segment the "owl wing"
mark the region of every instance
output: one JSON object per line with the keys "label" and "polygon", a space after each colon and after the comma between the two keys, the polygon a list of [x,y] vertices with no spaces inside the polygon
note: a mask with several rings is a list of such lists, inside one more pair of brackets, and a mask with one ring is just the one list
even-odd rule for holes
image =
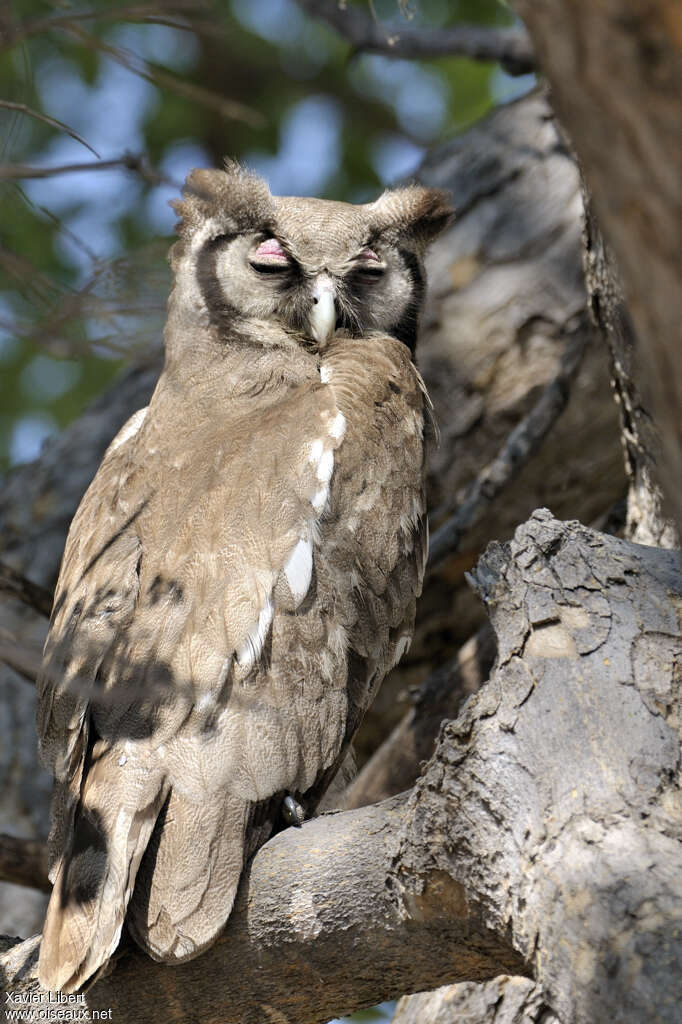
{"label": "owl wing", "polygon": [[[201,806],[236,772],[245,778],[247,792],[226,793],[210,825],[227,834],[225,815],[232,820],[232,845],[222,856],[230,869],[219,921],[210,920],[210,932],[156,953],[180,958],[200,951],[228,915],[239,878],[250,785],[264,786],[248,750],[225,742],[224,720],[237,725],[251,716],[260,696],[244,687],[259,666],[276,610],[293,614],[308,593],[312,572],[312,547],[317,522],[327,501],[334,459],[345,425],[329,390],[320,385],[299,387],[290,398],[262,408],[216,437],[214,424],[200,420],[188,425],[185,438],[176,437],[184,425],[175,417],[175,445],[168,445],[170,404],[138,413],[113,442],[76,515],[67,543],[39,688],[38,726],[43,757],[57,778],[51,847],[53,889],[41,947],[41,976],[47,987],[73,990],[97,970],[115,949],[140,862],[161,812],[175,786],[183,803],[192,805],[184,837],[207,841]],[[284,694],[275,691],[259,710],[266,729]],[[278,766],[269,769],[268,794],[287,782]],[[205,889],[216,864],[200,867],[194,888]],[[184,854],[201,865],[196,845]],[[184,461],[172,463],[178,448]]]}
{"label": "owl wing", "polygon": [[343,747],[331,771],[326,772],[308,798],[308,805],[314,806],[342,761],[345,752],[386,673],[396,665],[409,647],[413,633],[417,599],[421,591],[428,549],[428,524],[424,483],[426,440],[437,436],[431,404],[422,378],[412,362],[406,346],[392,338],[377,336],[366,339],[341,338],[331,343],[323,363],[322,376],[329,383],[347,423],[345,438],[337,454],[330,501],[333,537],[329,555],[335,573],[337,593],[346,593],[348,648],[347,689],[348,709]]}

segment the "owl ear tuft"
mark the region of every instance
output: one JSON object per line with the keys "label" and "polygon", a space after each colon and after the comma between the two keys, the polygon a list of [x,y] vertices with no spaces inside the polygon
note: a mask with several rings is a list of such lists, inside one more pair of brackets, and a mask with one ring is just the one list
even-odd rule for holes
{"label": "owl ear tuft", "polygon": [[176,229],[181,239],[188,239],[206,220],[215,220],[222,232],[240,232],[250,230],[259,230],[273,219],[272,196],[266,183],[263,179],[241,167],[236,161],[225,159],[225,170],[200,168],[190,172],[183,187],[183,199],[171,200],[170,205],[179,217]]}
{"label": "owl ear tuft", "polygon": [[387,232],[394,233],[402,240],[411,239],[419,249],[425,250],[432,241],[450,225],[455,215],[449,194],[444,190],[414,185],[386,191],[370,206],[373,214],[376,230],[383,234]]}

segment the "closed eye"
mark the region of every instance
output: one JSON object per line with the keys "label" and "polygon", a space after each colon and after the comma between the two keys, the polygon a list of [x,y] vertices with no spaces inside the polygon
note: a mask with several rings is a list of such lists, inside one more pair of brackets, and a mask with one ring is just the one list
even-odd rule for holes
{"label": "closed eye", "polygon": [[261,242],[249,257],[249,263],[252,268],[259,273],[279,273],[290,270],[294,262],[276,238],[268,238]]}
{"label": "closed eye", "polygon": [[385,272],[386,266],[385,264],[374,250],[367,248],[360,253],[356,257],[353,263],[353,269],[363,275],[372,276],[380,276]]}

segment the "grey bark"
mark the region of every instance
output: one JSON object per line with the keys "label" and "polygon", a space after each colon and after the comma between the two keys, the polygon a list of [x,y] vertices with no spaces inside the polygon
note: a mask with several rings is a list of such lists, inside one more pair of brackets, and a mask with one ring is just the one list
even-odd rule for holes
{"label": "grey bark", "polygon": [[[152,964],[140,951],[131,951],[117,962],[112,974],[98,982],[84,997],[89,1009],[112,1010],[113,1021],[149,1024],[202,1020],[203,1024],[262,1024],[267,1020],[282,1024],[322,1024],[333,1016],[397,996],[423,982],[434,985],[452,977],[486,979],[504,970],[522,970],[523,962],[504,939],[483,926],[467,907],[461,886],[434,875],[429,888],[408,907],[390,886],[396,840],[405,816],[406,795],[356,812],[326,815],[277,836],[259,852],[241,886],[237,904],[224,935],[217,945],[193,962],[172,968]],[[36,975],[38,936],[14,947],[0,961],[0,994],[40,993]]]}
{"label": "grey bark", "polygon": [[489,1021],[495,1024],[559,1024],[557,1017],[548,1009],[539,986],[528,978],[503,976],[485,984],[462,984],[442,987],[432,992],[426,992],[404,997],[398,1002],[392,1024],[482,1024]]}
{"label": "grey bark", "polygon": [[590,0],[515,0],[514,4],[530,32],[540,64],[552,86],[552,102],[577,151],[603,232],[615,253],[622,275],[627,302],[643,352],[642,367],[652,395],[652,412],[662,436],[664,456],[661,481],[676,515],[678,530],[682,527],[682,352],[680,341],[682,294],[680,287],[680,223],[682,219],[682,134],[679,129],[682,86],[680,7],[670,0],[602,0],[598,4]]}
{"label": "grey bark", "polygon": [[[492,544],[475,572],[475,584],[489,611],[497,638],[498,660],[490,680],[442,730],[435,753],[410,793],[369,808],[326,816],[280,835],[260,851],[240,890],[238,906],[224,937],[211,952],[178,969],[156,966],[133,952],[85,996],[90,1007],[113,1008],[113,1020],[157,1020],[160,1005],[167,1020],[318,1022],[409,989],[531,969],[547,1014],[533,1018],[530,992],[520,1002],[530,1020],[555,1020],[561,1024],[674,1024],[682,1001],[682,810],[680,787],[682,565],[679,554],[604,536],[577,523],[560,523],[543,509],[517,530],[511,545]],[[6,989],[35,992],[36,939],[29,939],[0,957]],[[489,998],[488,990],[468,993],[471,999]]]}
{"label": "grey bark", "polygon": [[489,610],[497,636],[498,662],[490,681],[466,707],[456,722],[445,725],[435,756],[413,790],[410,806],[415,812],[397,855],[410,893],[414,877],[438,869],[475,890],[485,920],[499,931],[509,929],[516,947],[531,960],[547,1006],[563,1024],[677,1021],[682,997],[682,807],[680,796],[680,681],[675,667],[682,653],[679,616],[681,573],[680,553],[632,545],[573,524],[560,524],[543,511],[518,530],[510,548],[492,544],[476,571],[475,582]]}
{"label": "grey bark", "polygon": [[637,363],[638,347],[631,318],[625,303],[619,271],[609,246],[604,242],[587,189],[583,184],[584,222],[584,265],[591,312],[609,350],[614,394],[620,411],[621,435],[626,471],[629,481],[627,505],[626,536],[635,542],[666,547],[679,547],[679,539],[658,481],[661,452],[660,435],[636,383],[645,377]]}

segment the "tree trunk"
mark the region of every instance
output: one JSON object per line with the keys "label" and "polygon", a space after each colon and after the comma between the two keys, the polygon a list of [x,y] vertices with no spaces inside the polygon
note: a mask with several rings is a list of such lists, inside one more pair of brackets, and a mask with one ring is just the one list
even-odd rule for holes
{"label": "tree trunk", "polygon": [[654,418],[662,436],[664,455],[661,480],[675,514],[678,530],[682,527],[682,346],[679,339],[682,320],[682,291],[679,286],[682,209],[682,133],[680,129],[680,97],[682,93],[682,16],[675,0],[515,0],[514,4],[532,36],[539,61],[552,86],[552,102],[577,151],[604,234],[614,250],[623,279],[627,303],[643,351],[641,391],[650,388]]}

